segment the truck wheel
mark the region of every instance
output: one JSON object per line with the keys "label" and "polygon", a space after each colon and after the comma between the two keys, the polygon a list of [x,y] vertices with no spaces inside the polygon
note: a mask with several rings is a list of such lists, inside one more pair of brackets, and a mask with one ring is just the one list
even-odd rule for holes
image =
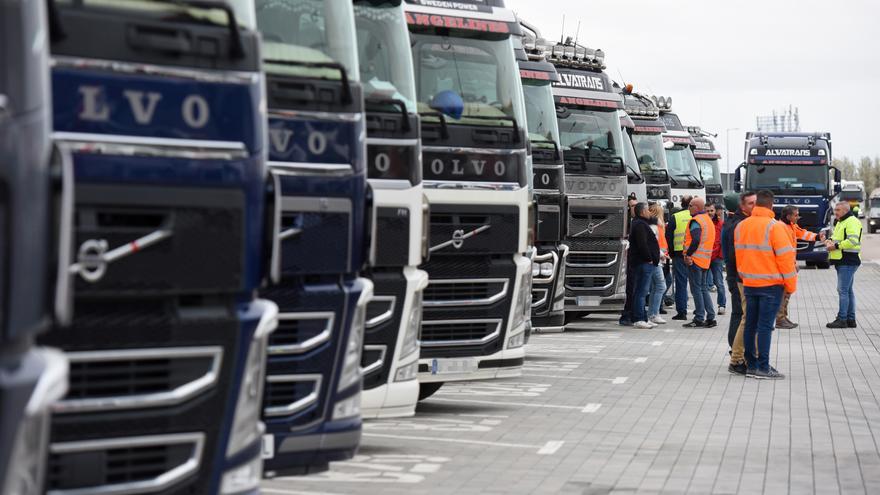
{"label": "truck wheel", "polygon": [[816,268],[817,266],[816,262],[810,261],[806,261],[805,264],[806,268]]}
{"label": "truck wheel", "polygon": [[431,383],[421,383],[419,389],[419,393],[418,398],[419,402],[428,398],[438,391],[442,386],[445,382],[433,382]]}
{"label": "truck wheel", "polygon": [[828,262],[818,262],[817,261],[816,266],[818,269],[829,269],[830,267],[830,263]]}

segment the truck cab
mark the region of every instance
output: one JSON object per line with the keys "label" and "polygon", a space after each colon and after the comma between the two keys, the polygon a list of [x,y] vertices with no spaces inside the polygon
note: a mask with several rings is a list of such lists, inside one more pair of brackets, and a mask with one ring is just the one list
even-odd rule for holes
{"label": "truck cab", "polygon": [[[830,225],[833,214],[831,200],[840,190],[840,171],[831,166],[831,133],[774,133],[750,132],[746,134],[745,161],[736,171],[735,178],[736,190],[756,191],[764,189],[772,191],[775,195],[774,209],[778,216],[785,205],[796,205],[800,211],[799,226],[816,233]],[[797,241],[797,259],[805,261],[808,266],[829,267],[827,250],[821,242]]]}
{"label": "truck cab", "polygon": [[866,195],[864,181],[859,181],[843,180],[841,183],[841,189],[837,199],[839,201],[846,201],[850,206],[852,211],[857,213],[859,218],[865,218],[865,210],[864,206]]}
{"label": "truck cab", "polygon": [[880,227],[880,188],[872,190],[867,202],[866,214],[868,219],[867,221],[869,233],[875,233]]}
{"label": "truck cab", "polygon": [[547,43],[535,27],[521,19],[520,23],[524,34],[522,44],[525,57],[518,63],[523,86],[533,167],[533,181],[536,217],[535,236],[536,251],[532,267],[532,326],[534,332],[561,332],[564,328],[564,290],[565,264],[568,254],[568,246],[560,242],[564,239],[565,225],[564,219],[565,207],[565,173],[551,83],[560,81],[555,67],[546,60]]}
{"label": "truck cab", "polygon": [[53,139],[72,154],[75,183],[75,259],[67,268],[74,281],[74,316],[68,328],[54,328],[39,341],[63,349],[70,363],[70,391],[53,408],[46,486],[49,493],[240,493],[258,490],[262,465],[260,449],[263,426],[260,419],[267,339],[277,324],[277,305],[254,296],[268,271],[267,186],[264,123],[264,89],[252,1],[222,2],[109,1],[54,2],[51,28]]}
{"label": "truck cab", "polygon": [[557,68],[561,80],[552,85],[565,166],[567,212],[565,245],[569,247],[565,278],[565,301],[566,321],[571,323],[587,313],[621,311],[625,302],[625,274],[627,243],[627,174],[624,160],[625,146],[619,112],[623,107],[623,98],[614,88],[611,80],[604,72],[604,53],[600,50],[588,49],[569,40],[552,47],[549,59]]}
{"label": "truck cab", "polygon": [[710,204],[722,207],[724,206],[724,194],[720,172],[720,163],[721,155],[716,149],[714,143],[710,138],[715,136],[695,126],[688,126],[688,131],[695,140],[694,156],[700,173],[700,178],[705,184],[707,205]]}
{"label": "truck cab", "polygon": [[635,153],[639,170],[645,179],[647,200],[659,202],[665,209],[671,200],[671,189],[663,138],[663,134],[668,131],[660,117],[659,109],[651,98],[629,90],[625,92],[625,107],[627,113],[633,121],[633,127],[628,129]]}
{"label": "truck cab", "polygon": [[706,198],[706,187],[700,176],[700,172],[694,156],[696,141],[682,124],[677,114],[672,112],[672,99],[665,97],[654,98],[660,111],[660,117],[667,130],[663,135],[666,158],[671,187],[671,200],[674,205],[678,205],[681,199],[688,196]]}
{"label": "truck cab", "polygon": [[0,2],[0,85],[0,202],[0,254],[0,396],[0,494],[35,495],[44,493],[48,440],[52,406],[67,390],[68,362],[59,350],[34,345],[35,339],[56,324],[60,326],[69,321],[71,308],[68,268],[71,254],[72,164],[66,151],[53,147],[51,139],[51,95],[49,90],[48,23],[45,1],[12,0]]}
{"label": "truck cab", "polygon": [[354,5],[358,42],[359,64],[366,108],[367,128],[367,173],[373,196],[369,259],[369,269],[363,273],[375,283],[374,295],[367,307],[362,365],[364,377],[362,406],[364,418],[388,418],[414,415],[418,397],[417,371],[419,354],[418,340],[421,320],[423,290],[428,284],[428,273],[418,269],[426,252],[426,216],[428,207],[423,193],[421,159],[420,126],[416,104],[415,83],[408,31],[402,1],[375,2],[366,0],[355,0]]}
{"label": "truck cab", "polygon": [[512,37],[520,34],[518,21],[502,0],[467,0],[448,2],[406,0],[405,7],[415,67],[417,103],[421,118],[423,183],[430,207],[430,258],[422,267],[430,277],[424,296],[420,338],[421,354],[419,365],[420,399],[435,393],[446,381],[464,381],[521,375],[524,358],[523,345],[530,326],[532,262],[526,255],[530,242],[532,171],[528,169],[526,113]]}
{"label": "truck cab", "polygon": [[277,258],[273,260],[273,283],[260,293],[279,305],[279,327],[269,343],[265,400],[262,413],[268,429],[263,451],[266,476],[309,473],[328,469],[329,462],[353,457],[361,439],[362,362],[367,305],[373,293],[373,283],[359,275],[368,260],[369,245],[367,167],[367,128],[353,2],[334,0],[256,0],[256,20],[263,39],[262,56],[267,88],[269,161],[276,199]]}

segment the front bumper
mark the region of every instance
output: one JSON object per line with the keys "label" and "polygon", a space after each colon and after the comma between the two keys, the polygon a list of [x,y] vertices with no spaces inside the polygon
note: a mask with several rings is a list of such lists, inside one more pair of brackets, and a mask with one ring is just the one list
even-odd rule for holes
{"label": "front bumper", "polygon": [[[419,383],[486,380],[491,379],[515,377],[521,376],[525,357],[525,351],[523,347],[512,349],[506,349],[491,355],[463,358],[447,358],[419,359]],[[468,370],[460,372],[441,372],[446,367],[458,367]]]}

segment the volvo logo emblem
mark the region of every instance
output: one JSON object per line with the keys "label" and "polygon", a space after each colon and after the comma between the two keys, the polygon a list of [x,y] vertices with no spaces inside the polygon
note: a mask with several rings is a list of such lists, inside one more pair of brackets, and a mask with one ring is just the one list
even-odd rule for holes
{"label": "volvo logo emblem", "polygon": [[585,233],[592,235],[596,229],[609,221],[609,219],[602,220],[604,221],[596,222],[592,221],[588,224],[586,229],[574,235],[573,237],[577,237]]}
{"label": "volvo logo emblem", "polygon": [[108,251],[109,245],[105,239],[90,239],[82,243],[78,251],[77,263],[70,266],[69,271],[73,274],[79,274],[86,282],[95,283],[101,280],[105,274],[108,264],[131,255],[149,246],[171,237],[171,230],[157,230],[145,236]]}
{"label": "volvo logo emblem", "polygon": [[449,246],[459,249],[462,247],[465,240],[470,238],[491,228],[491,225],[485,225],[466,233],[461,228],[454,231],[451,239],[435,246],[431,247],[429,251],[434,252],[445,248]]}

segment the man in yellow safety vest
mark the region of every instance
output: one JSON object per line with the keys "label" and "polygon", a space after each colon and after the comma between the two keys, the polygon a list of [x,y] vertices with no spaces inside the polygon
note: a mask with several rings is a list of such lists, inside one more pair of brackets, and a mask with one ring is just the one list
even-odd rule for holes
{"label": "man in yellow safety vest", "polygon": [[833,322],[827,324],[827,328],[856,328],[855,309],[856,304],[853,289],[854,277],[861,263],[860,252],[861,248],[862,228],[861,221],[850,210],[850,205],[845,202],[840,202],[835,207],[834,212],[836,220],[832,237],[824,242],[829,252],[829,261],[835,266],[838,277],[837,287],[839,299],[839,309],[837,317]]}

